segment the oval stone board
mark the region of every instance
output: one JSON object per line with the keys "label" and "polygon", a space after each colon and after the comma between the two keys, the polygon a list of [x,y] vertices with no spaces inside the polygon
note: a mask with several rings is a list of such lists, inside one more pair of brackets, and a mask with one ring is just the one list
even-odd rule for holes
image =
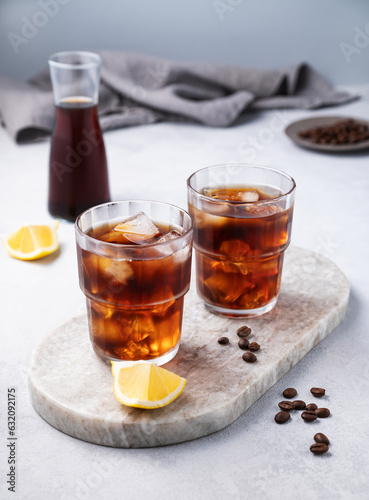
{"label": "oval stone board", "polygon": [[[113,379],[110,367],[99,359],[90,346],[86,315],[74,318],[50,334],[33,353],[29,373],[29,387],[32,404],[41,417],[57,429],[67,434],[89,442],[115,447],[151,447],[186,441],[218,431],[233,422],[341,322],[347,306],[349,295],[349,283],[338,267],[326,258],[307,250],[293,247],[286,252],[280,297],[274,310],[259,318],[243,320],[219,317],[208,312],[196,294],[194,285],[186,297],[182,339],[178,355],[164,367],[187,379],[187,384],[182,394],[168,406],[153,411],[126,407],[118,402],[113,393]],[[242,360],[242,351],[238,348],[236,330],[245,323],[253,329],[251,339],[257,341],[261,346],[256,363],[248,364]],[[229,337],[231,343],[222,347],[216,340],[224,335]]]}

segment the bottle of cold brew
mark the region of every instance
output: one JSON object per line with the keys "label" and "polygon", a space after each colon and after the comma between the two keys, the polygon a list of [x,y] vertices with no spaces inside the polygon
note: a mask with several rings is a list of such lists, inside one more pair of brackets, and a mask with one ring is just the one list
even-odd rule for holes
{"label": "bottle of cold brew", "polygon": [[97,54],[86,52],[59,52],[50,57],[49,62],[55,105],[55,123],[51,141],[49,172],[49,185],[48,208],[51,215],[73,222],[79,214],[90,207],[110,201],[110,195],[107,162],[103,138],[98,119],[98,95],[101,61],[101,57]]}

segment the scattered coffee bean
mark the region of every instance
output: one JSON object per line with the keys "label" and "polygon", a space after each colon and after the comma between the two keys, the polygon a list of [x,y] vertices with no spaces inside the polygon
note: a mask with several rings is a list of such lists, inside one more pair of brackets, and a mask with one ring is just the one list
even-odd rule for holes
{"label": "scattered coffee bean", "polygon": [[315,388],[311,388],[310,392],[316,397],[323,397],[325,394],[325,389],[321,388],[319,388],[313,387]]}
{"label": "scattered coffee bean", "polygon": [[316,420],[317,418],[317,416],[315,412],[308,411],[304,411],[301,415],[302,419],[307,422],[312,422]]}
{"label": "scattered coffee bean", "polygon": [[[304,410],[301,414],[301,418],[308,423],[313,422],[318,418],[326,418],[330,416],[330,410],[327,408],[320,408],[314,403],[309,403],[307,406],[304,401],[300,400],[289,401],[281,401],[277,404],[282,411],[276,414],[274,418],[276,423],[282,424],[290,420],[290,412],[295,409],[298,410]],[[316,433],[314,436],[315,443],[310,446],[310,451],[316,455],[321,455],[327,453],[329,449],[330,442],[327,436],[322,433]],[[291,399],[297,395],[296,389],[292,388],[288,388],[283,391],[283,396],[288,399]],[[316,397],[323,397],[325,394],[325,389],[313,387],[310,391]],[[245,357],[253,354],[249,351],[243,354],[243,357],[246,361]]]}
{"label": "scattered coffee bean", "polygon": [[309,411],[314,411],[319,407],[316,404],[312,403],[310,404],[309,404],[306,406],[306,410]]}
{"label": "scattered coffee bean", "polygon": [[260,345],[259,344],[255,342],[251,342],[248,347],[250,351],[258,351],[260,349]]}
{"label": "scattered coffee bean", "polygon": [[314,410],[315,414],[320,418],[326,418],[330,416],[330,410],[327,408],[316,408],[318,409]]}
{"label": "scattered coffee bean", "polygon": [[251,333],[251,328],[250,328],[247,326],[241,326],[237,331],[237,335],[242,338],[249,336]]}
{"label": "scattered coffee bean", "polygon": [[245,352],[242,356],[242,358],[245,362],[252,363],[257,361],[257,357],[251,352]]}
{"label": "scattered coffee bean", "polygon": [[304,410],[306,407],[306,405],[304,401],[300,400],[296,400],[294,401],[293,402],[294,408],[297,410]]}
{"label": "scattered coffee bean", "polygon": [[278,404],[278,405],[282,410],[287,411],[291,411],[295,409],[293,402],[289,401],[283,401],[279,403]]}
{"label": "scattered coffee bean", "polygon": [[222,345],[225,345],[229,343],[229,341],[228,337],[221,337],[218,339],[218,343]]}
{"label": "scattered coffee bean", "polygon": [[322,433],[318,433],[314,435],[314,439],[316,443],[323,443],[327,445],[331,444],[330,443],[330,442],[327,436],[326,436]]}
{"label": "scattered coffee bean", "polygon": [[329,447],[324,443],[316,443],[310,446],[310,451],[315,454],[318,455],[320,455],[326,453],[329,449]]}
{"label": "scattered coffee bean", "polygon": [[296,397],[297,393],[296,389],[292,388],[288,388],[283,392],[283,396],[288,399],[292,399],[292,398]]}
{"label": "scattered coffee bean", "polygon": [[245,350],[247,350],[249,346],[249,340],[248,340],[245,338],[240,338],[239,342],[238,340],[238,345],[240,349]]}
{"label": "scattered coffee bean", "polygon": [[285,423],[290,419],[290,415],[288,412],[284,411],[280,411],[275,415],[274,419],[276,423],[281,424]]}

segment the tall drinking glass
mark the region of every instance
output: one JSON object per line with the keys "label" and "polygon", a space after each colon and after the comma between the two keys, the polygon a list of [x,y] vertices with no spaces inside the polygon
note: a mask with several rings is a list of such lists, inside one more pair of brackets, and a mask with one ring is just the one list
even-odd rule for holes
{"label": "tall drinking glass", "polygon": [[72,221],[83,211],[95,205],[110,201],[110,197],[107,162],[103,138],[98,119],[97,108],[101,58],[98,54],[87,52],[59,52],[49,58],[49,64],[54,96],[56,116],[51,142],[49,170],[49,185],[48,208],[51,215],[67,220]]}
{"label": "tall drinking glass", "polygon": [[95,353],[105,360],[137,361],[142,360],[154,362],[159,365],[167,362],[174,357],[178,349],[182,324],[184,295],[189,291],[193,232],[191,217],[182,209],[160,202],[132,200],[108,203],[89,209],[77,218],[75,225],[80,286],[86,297],[90,336]]}
{"label": "tall drinking glass", "polygon": [[195,172],[188,180],[188,195],[189,211],[194,221],[194,244],[196,260],[197,291],[209,310],[218,314],[233,317],[249,317],[258,316],[271,310],[276,304],[280,287],[284,253],[290,242],[295,190],[295,182],[290,176],[280,171],[262,166],[243,164],[229,164],[209,167]]}

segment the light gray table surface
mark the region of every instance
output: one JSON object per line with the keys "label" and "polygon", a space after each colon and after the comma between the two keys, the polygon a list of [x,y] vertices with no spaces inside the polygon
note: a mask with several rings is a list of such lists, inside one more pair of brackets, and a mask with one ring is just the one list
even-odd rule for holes
{"label": "light gray table surface", "polygon": [[[32,351],[46,335],[73,316],[84,311],[84,297],[78,286],[73,224],[60,223],[60,252],[36,262],[22,262],[9,257],[4,248],[0,247],[0,336],[0,497],[31,500],[56,499],[242,499],[246,498],[365,499],[369,498],[369,429],[367,411],[369,400],[369,281],[368,262],[369,224],[369,151],[338,155],[317,153],[296,147],[282,131],[292,121],[315,116],[341,115],[369,119],[369,86],[350,89],[361,94],[361,99],[344,106],[313,111],[293,110],[249,114],[243,123],[227,129],[214,129],[192,124],[160,124],[116,130],[105,134],[113,199],[143,198],[161,200],[186,208],[186,179],[194,171],[207,165],[238,161],[266,164],[286,171],[296,179],[297,187],[292,244],[319,252],[334,261],[348,277],[352,288],[347,314],[342,324],[312,351],[235,422],[220,432],[186,443],[151,449],[114,449],[86,443],[60,433],[40,418],[31,405],[27,385],[27,369]],[[46,209],[49,142],[18,147],[2,128],[0,134],[0,232],[2,237],[23,224],[48,223],[51,219]],[[309,389],[314,386],[327,388],[325,403],[331,410],[332,417],[310,426],[297,417],[284,426],[277,426],[273,419],[284,388],[297,387],[301,399],[310,402]],[[17,397],[17,482],[15,495],[7,491],[7,390],[15,386]],[[332,443],[329,456],[316,457],[308,450],[316,431],[326,432]],[[50,376],[58,376],[50,365]]]}

